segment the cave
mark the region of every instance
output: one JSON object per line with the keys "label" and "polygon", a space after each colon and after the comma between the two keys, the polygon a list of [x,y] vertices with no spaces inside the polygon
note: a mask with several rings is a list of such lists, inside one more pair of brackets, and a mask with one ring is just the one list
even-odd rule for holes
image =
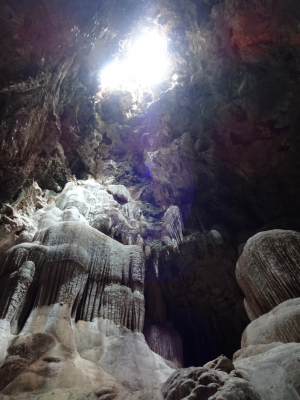
{"label": "cave", "polygon": [[63,0],[3,0],[0,18],[0,145],[0,400],[97,400],[293,400],[300,399],[300,210],[300,140],[300,3],[296,0]]}

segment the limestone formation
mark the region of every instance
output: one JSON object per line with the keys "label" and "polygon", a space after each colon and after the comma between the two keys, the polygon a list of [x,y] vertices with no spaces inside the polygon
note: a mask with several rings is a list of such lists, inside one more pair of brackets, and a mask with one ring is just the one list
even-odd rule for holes
{"label": "limestone formation", "polygon": [[183,367],[183,360],[182,341],[180,336],[178,332],[174,330],[171,324],[166,323],[159,325],[151,325],[146,328],[144,332],[147,342],[151,350],[160,355],[165,359],[170,361],[178,367],[180,368]]}
{"label": "limestone formation", "polygon": [[[70,182],[59,197],[48,196],[48,206],[35,209],[30,217],[36,233],[32,241],[12,246],[4,255],[0,272],[1,280],[0,317],[0,366],[1,388],[5,395],[20,396],[25,390],[41,394],[52,389],[58,389],[57,396],[63,396],[69,386],[75,386],[70,396],[76,396],[89,388],[88,395],[99,397],[109,394],[112,399],[120,392],[120,385],[124,385],[124,393],[130,388],[139,390],[156,383],[163,383],[174,370],[159,356],[150,350],[141,334],[144,324],[145,307],[144,302],[145,259],[142,245],[123,244],[91,226],[101,214],[106,214],[109,220],[114,211],[117,215],[116,224],[123,223],[117,226],[112,221],[111,230],[119,229],[126,238],[129,232],[139,233],[138,208],[129,195],[127,204],[117,203],[102,185],[92,180],[84,182]],[[133,363],[133,370],[126,373],[124,369],[132,352],[138,356],[138,362]],[[126,193],[125,189],[118,187],[119,193]],[[84,323],[86,328],[83,332],[80,328]],[[105,380],[110,383],[105,390]]]}
{"label": "limestone formation", "polygon": [[164,223],[163,229],[164,229],[163,235],[163,239],[166,244],[166,248],[178,251],[178,245],[183,242],[183,233],[182,235],[183,228],[183,224],[181,214],[179,208],[176,206],[172,206],[167,209],[164,215],[163,219]]}
{"label": "limestone formation", "polygon": [[20,309],[24,302],[29,288],[34,278],[35,268],[35,264],[31,261],[25,261],[18,270],[14,272],[7,276],[4,276],[1,282],[0,291],[1,291],[0,308],[0,318],[8,320],[11,323]]}
{"label": "limestone formation", "polygon": [[0,371],[0,390],[3,389],[19,375],[28,368],[28,366],[41,357],[45,353],[53,348],[57,343],[54,337],[50,334],[40,333],[30,334],[18,336],[13,339],[9,348],[8,349],[8,356],[5,361],[5,362]]}
{"label": "limestone formation", "polygon": [[264,314],[250,323],[245,330],[242,336],[241,348],[244,348],[252,345],[267,344],[275,342],[290,343],[294,342],[299,343],[300,341],[300,320],[299,316],[300,312],[300,298],[288,300],[280,304],[268,313]]}
{"label": "limestone formation", "polygon": [[207,368],[212,368],[221,371],[225,371],[223,372],[229,373],[235,369],[233,363],[232,365],[232,361],[227,358],[226,356],[222,355],[217,358],[218,359],[213,360],[203,366]]}
{"label": "limestone formation", "polygon": [[236,274],[237,280],[246,297],[246,310],[250,319],[254,319],[268,312],[281,303],[289,299],[299,297],[300,293],[299,263],[300,261],[300,234],[292,231],[272,230],[273,231],[262,232],[257,234],[248,240],[238,261],[236,269]]}
{"label": "limestone formation", "polygon": [[216,400],[263,400],[253,386],[246,380],[240,377],[233,377],[224,372],[218,371],[211,369],[190,367],[190,368],[179,370],[173,373],[173,374],[162,387],[162,393],[165,400],[177,400],[185,398],[191,399]]}
{"label": "limestone formation", "polygon": [[271,343],[273,344],[251,345],[239,351],[235,354],[234,363],[235,367],[248,375],[250,380],[263,400],[279,400],[286,399],[291,400],[298,399],[300,395],[299,380],[300,382],[300,363],[299,359],[300,351],[300,345],[297,343],[290,343],[286,344],[280,343]]}
{"label": "limestone formation", "polygon": [[[91,227],[74,221],[63,222],[52,222],[49,228],[44,228],[45,219],[41,220],[41,228],[36,235],[33,243],[15,246],[6,253],[2,270],[2,277],[17,269],[21,264],[29,259],[35,261],[36,271],[37,287],[28,294],[28,299],[36,308],[57,303],[68,304],[72,309],[72,315],[75,316],[80,302],[81,303],[78,315],[80,319],[89,320],[99,316],[101,295],[106,285],[111,283],[131,285],[133,290],[143,291],[144,269],[144,257],[140,246],[124,246]],[[133,307],[136,307],[131,315],[136,320],[134,324],[130,319],[127,323],[135,329],[142,330],[143,312],[141,311],[140,300],[133,300]],[[133,298],[139,298],[136,294]],[[24,307],[28,307],[25,302]]]}
{"label": "limestone formation", "polygon": [[102,296],[102,303],[99,316],[114,322],[119,328],[126,327],[135,331],[142,331],[144,323],[144,296],[136,289],[133,293],[130,288],[122,285],[110,284],[105,287]]}

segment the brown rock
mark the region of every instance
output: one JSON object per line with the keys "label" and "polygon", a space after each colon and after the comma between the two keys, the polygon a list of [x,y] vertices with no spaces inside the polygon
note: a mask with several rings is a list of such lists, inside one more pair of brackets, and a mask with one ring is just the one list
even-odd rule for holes
{"label": "brown rock", "polygon": [[234,370],[234,366],[231,360],[229,360],[226,356],[222,355],[216,359],[205,364],[203,367],[208,368],[217,369],[215,370],[223,371],[227,373],[229,373]]}
{"label": "brown rock", "polygon": [[35,334],[29,334],[16,337],[12,342],[8,350],[8,356],[5,361],[0,370],[0,390],[4,389],[4,388],[27,368],[31,364],[39,358],[45,353],[53,348],[58,343],[51,334],[45,333],[37,333]]}
{"label": "brown rock", "polygon": [[190,367],[191,368],[178,370],[172,375],[170,377],[162,387],[162,393],[165,400],[180,400],[186,398],[191,400],[195,399],[208,400],[261,400],[260,396],[252,385],[246,380],[242,378],[232,377],[227,374],[227,373],[211,369]]}

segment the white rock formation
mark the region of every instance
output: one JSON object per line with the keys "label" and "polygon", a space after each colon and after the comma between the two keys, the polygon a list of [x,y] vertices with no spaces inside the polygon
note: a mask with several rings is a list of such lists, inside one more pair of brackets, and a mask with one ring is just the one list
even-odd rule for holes
{"label": "white rock formation", "polygon": [[273,343],[271,344],[255,346],[251,345],[241,350],[236,353],[234,363],[235,367],[247,374],[252,384],[260,395],[263,400],[298,400],[300,397],[300,389],[299,385],[300,379],[300,343],[294,343],[284,344],[280,343]]}
{"label": "white rock formation", "polygon": [[294,342],[300,343],[300,298],[288,300],[282,303],[269,312],[256,319],[249,324],[243,333],[241,347],[244,348],[251,345],[267,344],[275,342],[289,343]]}
{"label": "white rock formation", "polygon": [[[149,386],[163,383],[174,370],[159,356],[150,350],[142,334],[145,313],[144,298],[145,257],[144,250],[145,224],[140,223],[142,212],[125,187],[118,185],[103,186],[92,180],[87,181],[70,182],[58,197],[48,197],[48,205],[42,197],[37,207],[30,205],[22,209],[35,210],[31,216],[21,216],[7,205],[10,220],[25,218],[29,221],[27,227],[31,234],[19,241],[11,239],[10,230],[3,238],[6,251],[0,269],[0,367],[1,388],[6,396],[20,397],[25,392],[34,392],[38,399],[51,389],[58,397],[62,396],[98,398],[104,396],[110,399],[129,390],[142,390]],[[169,218],[168,226],[176,226],[168,233],[178,235],[180,213],[176,210],[176,223]],[[112,238],[121,238],[123,244]]]}

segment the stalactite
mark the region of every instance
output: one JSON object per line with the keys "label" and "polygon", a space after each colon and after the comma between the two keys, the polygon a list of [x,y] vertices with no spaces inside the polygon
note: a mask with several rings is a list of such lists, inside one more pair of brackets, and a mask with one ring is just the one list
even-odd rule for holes
{"label": "stalactite", "polygon": [[[144,273],[144,255],[142,249],[138,246],[125,246],[94,229],[78,222],[55,222],[47,229],[43,229],[37,233],[34,244],[18,245],[7,252],[5,259],[6,273],[18,268],[25,260],[32,259],[36,264],[36,279],[38,279],[38,287],[34,301],[34,308],[57,303],[66,303],[73,309],[72,314],[76,313],[74,306],[82,298],[81,304],[80,317],[86,320],[91,320],[99,316],[101,298],[105,285],[110,284],[120,285],[122,280],[132,287],[136,286],[143,291]],[[139,316],[133,324],[134,329],[141,330],[143,317]],[[145,312],[140,310],[139,314]]]}
{"label": "stalactite", "polygon": [[168,246],[176,250],[178,249],[178,245],[183,242],[183,236],[182,232],[183,228],[183,224],[182,219],[179,208],[176,206],[170,206],[165,213],[163,219],[164,223],[163,228],[164,236],[164,240]]}
{"label": "stalactite", "polygon": [[132,316],[133,298],[133,294],[130,288],[116,284],[106,285],[102,297],[102,303],[100,313],[100,317],[113,321],[118,327],[122,328],[124,327],[131,328],[132,324]]}
{"label": "stalactite", "polygon": [[[28,333],[34,324],[34,319],[45,315],[41,308],[50,307],[48,312],[52,315],[56,304],[66,305],[69,314],[79,320],[92,321],[96,318],[101,317],[121,327],[125,327],[139,332],[143,330],[145,309],[144,302],[144,240],[147,224],[137,203],[132,199],[128,190],[123,185],[110,185],[106,187],[92,180],[68,183],[62,193],[57,198],[51,198],[49,205],[35,212],[32,217],[36,232],[31,243],[25,243],[14,246],[4,254],[4,262],[0,267],[0,277],[20,275],[23,263],[31,262],[35,265],[34,282],[25,289],[17,308],[9,298],[3,308],[15,307],[14,313],[8,317],[14,326],[13,331],[17,334],[24,324]],[[182,233],[183,225],[178,206],[171,206],[165,213],[162,226],[162,234],[168,249],[178,251],[178,247],[183,239]],[[111,238],[119,235],[122,239],[123,244]],[[30,320],[30,324],[26,323],[26,317]]]}
{"label": "stalactite", "polygon": [[11,322],[21,306],[22,306],[26,297],[27,292],[34,278],[35,266],[32,261],[27,261],[23,263],[18,271],[14,272],[9,275],[4,277],[1,281],[0,291],[1,295],[0,299],[0,319],[5,319]]}

